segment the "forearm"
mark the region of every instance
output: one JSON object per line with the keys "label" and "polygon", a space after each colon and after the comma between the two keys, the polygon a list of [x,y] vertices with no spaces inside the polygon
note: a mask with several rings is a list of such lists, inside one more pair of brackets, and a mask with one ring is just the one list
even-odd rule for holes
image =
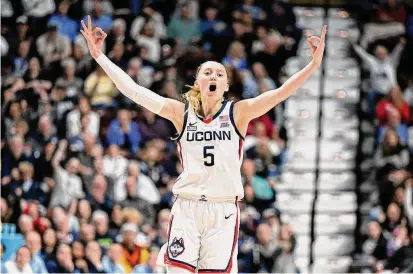
{"label": "forearm", "polygon": [[117,66],[111,61],[102,53],[96,60],[97,62],[102,68],[114,83],[119,90],[126,96],[133,101],[140,105],[157,114],[161,111],[165,102],[165,98],[135,83],[130,76]]}

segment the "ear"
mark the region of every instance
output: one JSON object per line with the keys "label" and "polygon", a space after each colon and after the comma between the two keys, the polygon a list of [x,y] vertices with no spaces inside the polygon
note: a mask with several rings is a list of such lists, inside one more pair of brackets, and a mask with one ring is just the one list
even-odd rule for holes
{"label": "ear", "polygon": [[199,89],[199,84],[197,80],[195,80],[194,85],[195,88]]}
{"label": "ear", "polygon": [[227,92],[229,89],[229,85],[227,83],[226,89],[223,91]]}

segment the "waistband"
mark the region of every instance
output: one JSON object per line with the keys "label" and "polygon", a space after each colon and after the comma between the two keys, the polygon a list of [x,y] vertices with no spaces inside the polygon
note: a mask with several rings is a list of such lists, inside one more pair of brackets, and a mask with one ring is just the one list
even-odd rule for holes
{"label": "waistband", "polygon": [[232,198],[228,197],[222,198],[215,198],[208,197],[204,195],[196,196],[197,195],[180,194],[176,194],[176,199],[180,199],[197,201],[206,202],[237,202],[241,200],[236,196]]}

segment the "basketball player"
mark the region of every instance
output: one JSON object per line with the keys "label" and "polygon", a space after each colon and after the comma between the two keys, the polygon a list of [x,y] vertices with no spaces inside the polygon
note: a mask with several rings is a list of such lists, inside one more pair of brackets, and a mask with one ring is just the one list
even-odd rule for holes
{"label": "basketball player", "polygon": [[158,264],[166,265],[169,273],[196,272],[237,272],[237,245],[240,215],[237,202],[244,196],[240,172],[242,160],[242,145],[249,121],[264,114],[294,93],[321,64],[325,45],[326,26],[323,27],[321,38],[313,36],[306,40],[311,46],[313,58],[308,65],[285,82],[280,88],[266,92],[254,98],[237,102],[223,100],[224,93],[229,89],[227,74],[222,64],[210,61],[203,63],[198,69],[195,81],[190,91],[184,95],[185,103],[164,97],[136,84],[128,75],[108,59],[101,51],[103,42],[107,35],[100,27],[92,28],[90,17],[88,17],[88,26],[82,21],[83,30],[80,31],[86,38],[91,55],[103,69],[122,93],[138,104],[171,121],[180,133],[177,139],[179,154],[183,169],[172,190],[177,197],[172,209],[168,228],[169,232],[168,242],[162,248],[158,258]]}

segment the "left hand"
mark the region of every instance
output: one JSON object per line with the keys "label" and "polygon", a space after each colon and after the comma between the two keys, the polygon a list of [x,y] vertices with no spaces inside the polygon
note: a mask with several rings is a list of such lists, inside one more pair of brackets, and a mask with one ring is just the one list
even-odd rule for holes
{"label": "left hand", "polygon": [[312,50],[313,62],[317,67],[321,64],[323,57],[325,46],[325,36],[327,31],[327,27],[325,24],[322,30],[321,37],[313,36],[307,38],[307,41],[310,46],[311,50]]}

